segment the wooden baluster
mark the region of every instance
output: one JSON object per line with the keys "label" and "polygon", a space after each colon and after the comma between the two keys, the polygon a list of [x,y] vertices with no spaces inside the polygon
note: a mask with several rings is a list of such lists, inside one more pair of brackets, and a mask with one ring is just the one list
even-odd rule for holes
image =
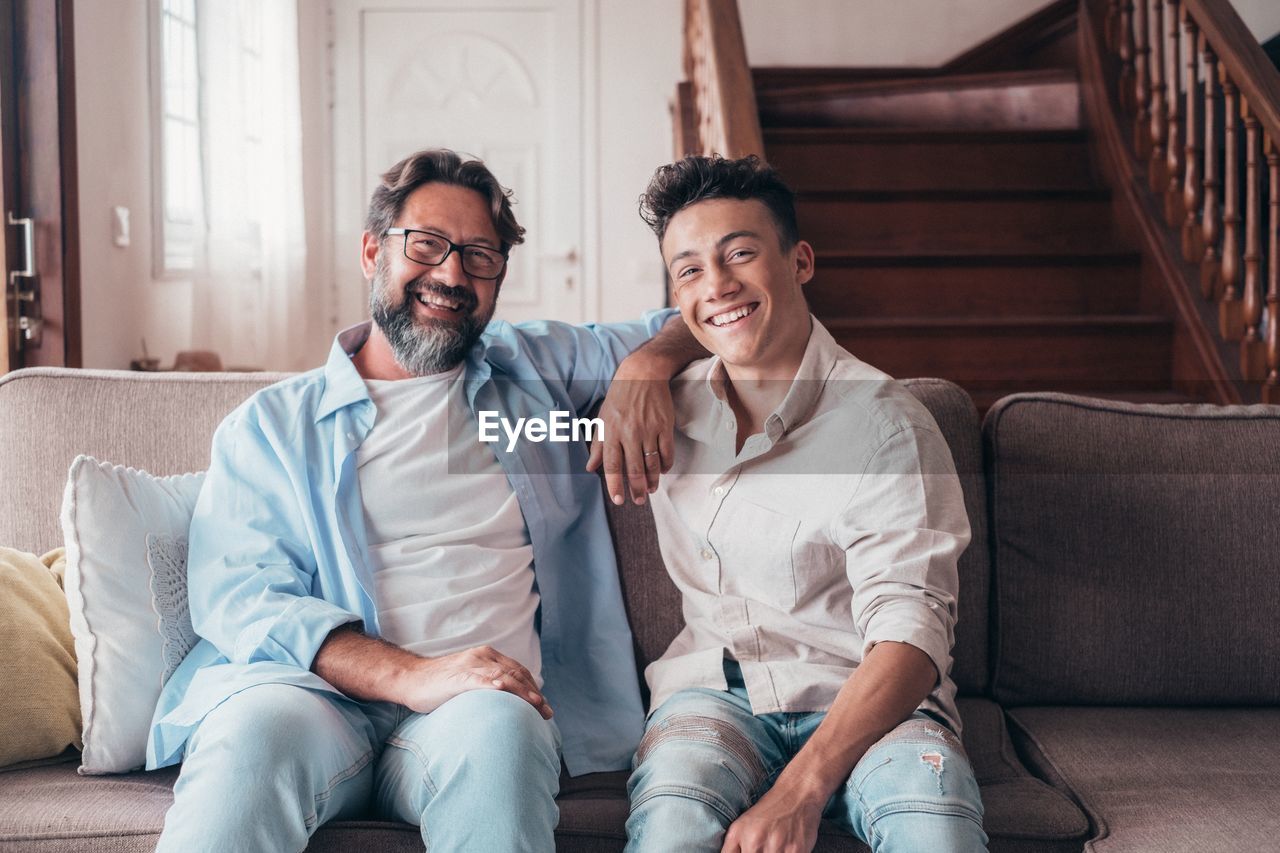
{"label": "wooden baluster", "polygon": [[1185,219],[1182,204],[1183,162],[1184,148],[1181,135],[1180,46],[1180,25],[1179,0],[1167,0],[1168,48],[1166,80],[1168,89],[1167,151],[1165,169],[1167,177],[1164,189],[1164,204],[1166,223],[1174,229]]}
{"label": "wooden baluster", "polygon": [[1188,9],[1184,11],[1185,43],[1187,55],[1185,86],[1186,138],[1185,161],[1186,165],[1183,192],[1184,218],[1182,232],[1182,250],[1184,259],[1189,263],[1198,264],[1203,256],[1202,232],[1199,220],[1203,189],[1200,161],[1201,150],[1201,132],[1200,107],[1202,102],[1198,94],[1197,27]]}
{"label": "wooden baluster", "polygon": [[1238,341],[1244,333],[1240,308],[1240,234],[1241,218],[1239,198],[1239,108],[1237,87],[1231,79],[1227,67],[1222,64],[1220,71],[1224,100],[1224,159],[1223,174],[1224,198],[1222,255],[1219,270],[1219,333],[1225,341]]}
{"label": "wooden baluster", "polygon": [[1246,183],[1244,277],[1240,316],[1243,333],[1240,358],[1241,372],[1245,380],[1261,381],[1266,375],[1265,354],[1259,328],[1263,312],[1262,257],[1261,232],[1262,228],[1261,185],[1260,122],[1246,99],[1241,98],[1246,134]]}
{"label": "wooden baluster", "polygon": [[1118,51],[1120,60],[1119,83],[1118,82],[1119,102],[1123,111],[1130,114],[1137,108],[1134,87],[1134,57],[1135,53],[1134,32],[1134,0],[1124,0],[1121,10]]}
{"label": "wooden baluster", "polygon": [[1263,403],[1280,404],[1280,146],[1275,138],[1268,134],[1266,141],[1266,156],[1269,173],[1270,206],[1269,229],[1269,283],[1266,301],[1267,317],[1265,341],[1267,372],[1262,395]]}
{"label": "wooden baluster", "polygon": [[1113,53],[1117,52],[1119,43],[1118,26],[1119,28],[1121,0],[1109,0],[1104,26],[1105,42],[1108,49]]}
{"label": "wooden baluster", "polygon": [[1149,0],[1135,0],[1135,20],[1133,32],[1135,39],[1135,60],[1134,97],[1136,109],[1134,125],[1134,145],[1136,155],[1141,162],[1150,156],[1150,114],[1149,110],[1150,98],[1148,27],[1147,14]]}
{"label": "wooden baluster", "polygon": [[1151,21],[1151,56],[1149,62],[1150,84],[1150,137],[1151,147],[1148,163],[1148,181],[1152,193],[1159,195],[1164,191],[1166,183],[1166,146],[1168,125],[1168,106],[1166,100],[1164,77],[1165,65],[1165,33],[1161,18],[1165,0],[1154,0],[1150,11]]}
{"label": "wooden baluster", "polygon": [[1219,192],[1220,186],[1219,172],[1218,111],[1219,92],[1216,54],[1202,33],[1203,56],[1205,67],[1205,146],[1204,167],[1205,171],[1202,222],[1201,292],[1205,299],[1214,299],[1218,291],[1220,256],[1218,246],[1221,229]]}

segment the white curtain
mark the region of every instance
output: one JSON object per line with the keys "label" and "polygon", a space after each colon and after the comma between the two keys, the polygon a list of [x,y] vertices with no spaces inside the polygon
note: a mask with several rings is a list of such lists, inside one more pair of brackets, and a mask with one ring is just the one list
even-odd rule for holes
{"label": "white curtain", "polygon": [[311,316],[305,293],[306,242],[302,185],[299,69],[296,0],[197,0],[202,175],[206,221],[205,257],[197,266],[193,339],[197,347],[217,351],[225,366],[291,371],[311,367],[316,347],[306,318]]}

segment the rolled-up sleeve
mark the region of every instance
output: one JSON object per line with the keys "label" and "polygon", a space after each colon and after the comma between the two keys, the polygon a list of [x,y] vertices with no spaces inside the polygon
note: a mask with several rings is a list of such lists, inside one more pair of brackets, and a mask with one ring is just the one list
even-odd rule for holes
{"label": "rolled-up sleeve", "polygon": [[540,378],[551,381],[562,381],[576,410],[582,413],[594,408],[604,397],[614,374],[622,360],[657,333],[677,312],[673,309],[658,309],[646,313],[639,320],[613,323],[592,323],[577,325],[551,321],[537,321],[518,324],[516,328],[524,340],[524,348]]}
{"label": "rolled-up sleeve", "polygon": [[961,488],[948,447],[939,433],[926,427],[913,426],[899,430],[884,440],[872,455],[838,523],[837,537],[845,550],[847,575],[853,589],[852,616],[863,641],[863,657],[880,641],[904,642],[921,649],[934,662],[941,680],[949,672],[957,611],[958,581],[957,562],[971,536]]}
{"label": "rolled-up sleeve", "polygon": [[196,505],[189,536],[188,579],[190,611],[195,632],[212,643],[225,658],[236,663],[274,661],[309,669],[323,641],[335,627],[360,620],[358,616],[314,595],[316,564],[297,501],[301,498],[271,440],[267,437],[250,404],[229,416],[215,434],[210,468]]}

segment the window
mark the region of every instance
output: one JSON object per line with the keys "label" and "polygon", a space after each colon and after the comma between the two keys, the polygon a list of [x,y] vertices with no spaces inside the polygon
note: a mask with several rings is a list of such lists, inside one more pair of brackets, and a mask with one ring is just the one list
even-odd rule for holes
{"label": "window", "polygon": [[298,68],[297,0],[150,0],[153,25],[153,219],[156,277],[191,283],[193,345],[217,350],[228,365],[287,367],[291,352],[299,352],[296,314],[305,301],[306,242],[301,174],[300,82]]}
{"label": "window", "polygon": [[[168,0],[153,0],[158,40],[155,53],[159,60],[153,67],[154,95],[156,169],[155,184],[156,277],[160,278],[189,277],[200,268],[207,244],[206,236],[211,224],[209,181],[218,181],[221,188],[232,186],[240,203],[235,239],[251,271],[260,268],[264,175],[264,44],[263,7],[259,0]],[[202,64],[219,68],[217,81],[201,77]]]}
{"label": "window", "polygon": [[154,4],[157,41],[152,67],[154,114],[160,117],[153,132],[154,170],[155,270],[157,278],[187,275],[194,269],[202,241],[203,215],[196,0],[157,0]]}

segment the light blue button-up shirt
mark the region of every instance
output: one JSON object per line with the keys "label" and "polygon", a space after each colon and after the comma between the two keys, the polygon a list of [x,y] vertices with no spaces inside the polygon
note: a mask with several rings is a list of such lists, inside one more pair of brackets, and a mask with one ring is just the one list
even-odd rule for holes
{"label": "light blue button-up shirt", "polygon": [[[188,582],[192,624],[201,639],[164,687],[152,721],[147,758],[148,770],[180,762],[188,738],[204,716],[233,694],[257,684],[282,683],[343,695],[309,670],[317,651],[333,628],[361,620],[366,634],[379,635],[356,464],[356,450],[374,424],[376,409],[350,357],[368,339],[368,323],[339,334],[325,366],[260,390],[226,418],[215,433],[210,467],[196,506],[189,537]],[[588,453],[583,444],[521,441],[508,453],[505,441],[492,445],[518,499],[530,536],[541,603],[539,618],[545,695],[556,711],[566,766],[571,774],[626,769],[644,727],[632,645],[597,476],[583,472]],[[638,322],[576,326],[559,323],[491,323],[467,359],[464,394],[472,411],[492,410],[507,418],[546,417],[551,410],[585,413],[600,402],[620,361],[661,327],[675,312],[653,311]]]}

